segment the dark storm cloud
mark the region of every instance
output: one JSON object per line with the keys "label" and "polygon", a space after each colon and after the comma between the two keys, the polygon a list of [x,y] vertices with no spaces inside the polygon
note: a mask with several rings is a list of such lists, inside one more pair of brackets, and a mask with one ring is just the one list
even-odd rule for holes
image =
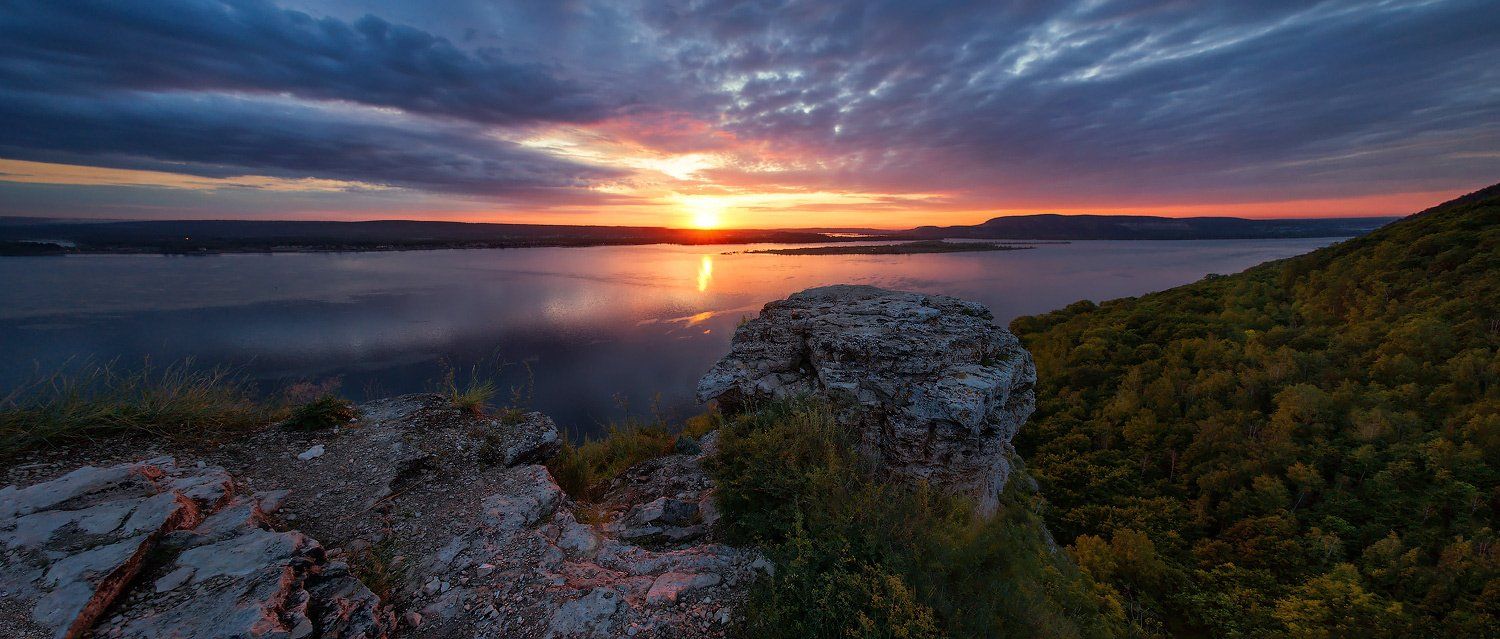
{"label": "dark storm cloud", "polygon": [[290,178],[315,177],[454,194],[572,199],[571,191],[617,174],[613,170],[578,165],[489,137],[483,129],[470,125],[413,122],[394,116],[314,107],[288,101],[234,97],[157,94],[99,97],[12,92],[0,94],[0,121],[25,124],[0,128],[0,157],[181,173],[212,177],[256,175]]}
{"label": "dark storm cloud", "polygon": [[1306,195],[1337,195],[1430,185],[1438,189],[1492,181],[1500,164],[1494,153],[1500,141],[1500,12],[1487,2],[1281,3],[1104,2],[1100,3],[789,2],[687,2],[656,5],[645,14],[673,46],[684,76],[722,94],[726,127],[744,137],[775,140],[830,160],[837,170],[813,172],[810,181],[973,188],[1016,193],[1245,192],[1270,184]]}
{"label": "dark storm cloud", "polygon": [[545,65],[508,60],[497,47],[463,50],[444,38],[371,15],[347,21],[283,9],[263,0],[153,0],[148,2],[13,0],[0,5],[0,85],[35,91],[90,93],[105,91],[215,91],[289,94],[315,100],[339,100],[493,124],[511,124],[535,121],[585,121],[602,117],[617,105],[562,77]]}

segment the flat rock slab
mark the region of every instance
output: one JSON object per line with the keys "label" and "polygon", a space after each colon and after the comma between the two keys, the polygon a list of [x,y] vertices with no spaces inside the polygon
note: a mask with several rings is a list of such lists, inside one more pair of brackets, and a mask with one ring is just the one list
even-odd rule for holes
{"label": "flat rock slab", "polygon": [[142,569],[147,554],[165,534],[197,525],[205,513],[222,506],[232,488],[229,476],[217,468],[179,468],[170,457],[158,459],[103,468],[83,467],[55,480],[23,488],[10,486],[0,490],[0,593],[15,605],[0,609],[0,623],[22,629],[19,636],[75,637],[83,635]]}
{"label": "flat rock slab", "polygon": [[99,468],[86,466],[56,479],[23,488],[10,486],[0,490],[0,583],[6,605],[0,607],[0,627],[7,638],[126,637],[326,637],[375,639],[387,636],[391,621],[376,598],[340,564],[327,562],[320,544],[300,533],[268,530],[261,504],[281,497],[235,498],[235,484],[223,469],[201,465],[180,467],[171,457]]}
{"label": "flat rock slab", "polygon": [[543,466],[521,465],[510,469],[494,481],[495,492],[483,498],[479,512],[446,525],[453,535],[440,550],[413,564],[415,621],[405,632],[414,637],[506,637],[529,638],[601,637],[724,637],[732,608],[743,600],[747,585],[770,565],[756,553],[707,542],[666,550],[650,550],[609,535],[577,519],[576,509]]}
{"label": "flat rock slab", "polygon": [[393,621],[380,608],[379,600],[340,564],[327,562],[321,545],[297,531],[278,532],[262,528],[258,508],[248,502],[239,502],[206,520],[199,528],[177,537],[167,550],[177,553],[172,559],[153,568],[144,581],[111,610],[111,616],[94,631],[97,638],[152,639],[162,637],[244,637],[372,639],[385,636]]}
{"label": "flat rock slab", "polygon": [[393,518],[431,516],[434,510],[469,491],[464,482],[475,481],[484,469],[544,459],[561,447],[561,439],[551,419],[537,412],[509,412],[504,419],[471,414],[457,409],[448,398],[435,394],[412,394],[361,404],[357,421],[333,428],[307,432],[274,428],[229,445],[218,461],[230,469],[237,479],[257,490],[288,490],[277,515],[287,524],[335,548],[381,535]]}

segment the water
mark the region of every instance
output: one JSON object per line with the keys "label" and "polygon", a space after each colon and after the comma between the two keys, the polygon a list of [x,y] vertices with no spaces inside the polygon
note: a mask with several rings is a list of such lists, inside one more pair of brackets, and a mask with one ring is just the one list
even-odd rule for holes
{"label": "water", "polygon": [[726,350],[736,324],[766,303],[807,287],[835,283],[859,283],[960,296],[987,304],[999,322],[1059,308],[1080,299],[1101,300],[1137,295],[1194,281],[1209,273],[1232,273],[1267,260],[1302,254],[1335,239],[1078,243],[1020,251],[888,256],[788,256],[729,253],[755,247],[652,246],[361,253],[326,253],[185,257],[116,255],[0,258],[0,389],[12,388],[34,372],[85,359],[169,362],[191,357],[200,365],[234,365],[269,390],[296,381],[340,380],[342,393],[356,399],[432,389],[447,362],[464,376],[472,367],[512,388],[575,433],[592,433],[626,413],[683,417],[697,410],[691,393],[697,378]]}

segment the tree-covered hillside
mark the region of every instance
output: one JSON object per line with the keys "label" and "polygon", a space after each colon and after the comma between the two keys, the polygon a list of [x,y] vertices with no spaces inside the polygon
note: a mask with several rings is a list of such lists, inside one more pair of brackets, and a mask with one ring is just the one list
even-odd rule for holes
{"label": "tree-covered hillside", "polygon": [[1086,571],[1111,587],[1141,630],[1188,637],[1494,637],[1500,627],[1500,548],[1496,532],[1500,499],[1500,194],[1500,184],[1323,250],[1152,295],[1095,305],[1084,301],[1050,314],[1018,319],[1011,325],[1037,358],[1039,410],[1016,441],[1052,504],[1048,523]]}

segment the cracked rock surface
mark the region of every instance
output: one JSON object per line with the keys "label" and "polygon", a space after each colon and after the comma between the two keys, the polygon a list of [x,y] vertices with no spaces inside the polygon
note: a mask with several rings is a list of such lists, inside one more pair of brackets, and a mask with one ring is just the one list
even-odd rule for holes
{"label": "cracked rock surface", "polygon": [[983,305],[947,296],[892,291],[869,286],[838,285],[809,289],[767,304],[759,316],[737,328],[729,352],[698,382],[699,401],[717,400],[728,412],[769,400],[809,395],[827,398],[836,406],[840,422],[858,431],[862,446],[896,475],[972,496],[982,512],[993,512],[1010,471],[1011,439],[1034,410],[1036,373],[1033,361],[1014,335],[994,323],[991,313]]}
{"label": "cracked rock surface", "polygon": [[[551,420],[538,413],[505,412],[497,418],[464,413],[438,395],[408,395],[364,404],[356,421],[313,433],[272,428],[196,455],[200,461],[183,465],[169,457],[47,474],[54,465],[34,464],[23,470],[34,482],[0,490],[0,590],[0,628],[21,628],[16,637],[216,637],[337,638],[426,637],[723,637],[748,584],[770,565],[755,553],[712,542],[711,484],[698,463],[707,445],[632,468],[610,488],[605,503],[580,505],[568,498],[541,463],[559,450],[561,441]],[[316,446],[321,455],[301,455]]]}
{"label": "cracked rock surface", "polygon": [[[0,590],[10,604],[0,609],[0,624],[15,637],[122,637],[240,637],[281,636],[370,637],[385,636],[372,594],[361,586],[313,595],[305,587],[319,579],[334,579],[339,567],[327,565],[317,543],[295,532],[277,533],[262,527],[258,503],[236,500],[232,478],[221,468],[206,465],[180,466],[171,457],[104,467],[84,466],[56,479],[22,488],[10,486],[0,490]],[[309,609],[347,611],[317,619],[308,618]],[[360,628],[344,624],[333,616],[362,617]]]}

